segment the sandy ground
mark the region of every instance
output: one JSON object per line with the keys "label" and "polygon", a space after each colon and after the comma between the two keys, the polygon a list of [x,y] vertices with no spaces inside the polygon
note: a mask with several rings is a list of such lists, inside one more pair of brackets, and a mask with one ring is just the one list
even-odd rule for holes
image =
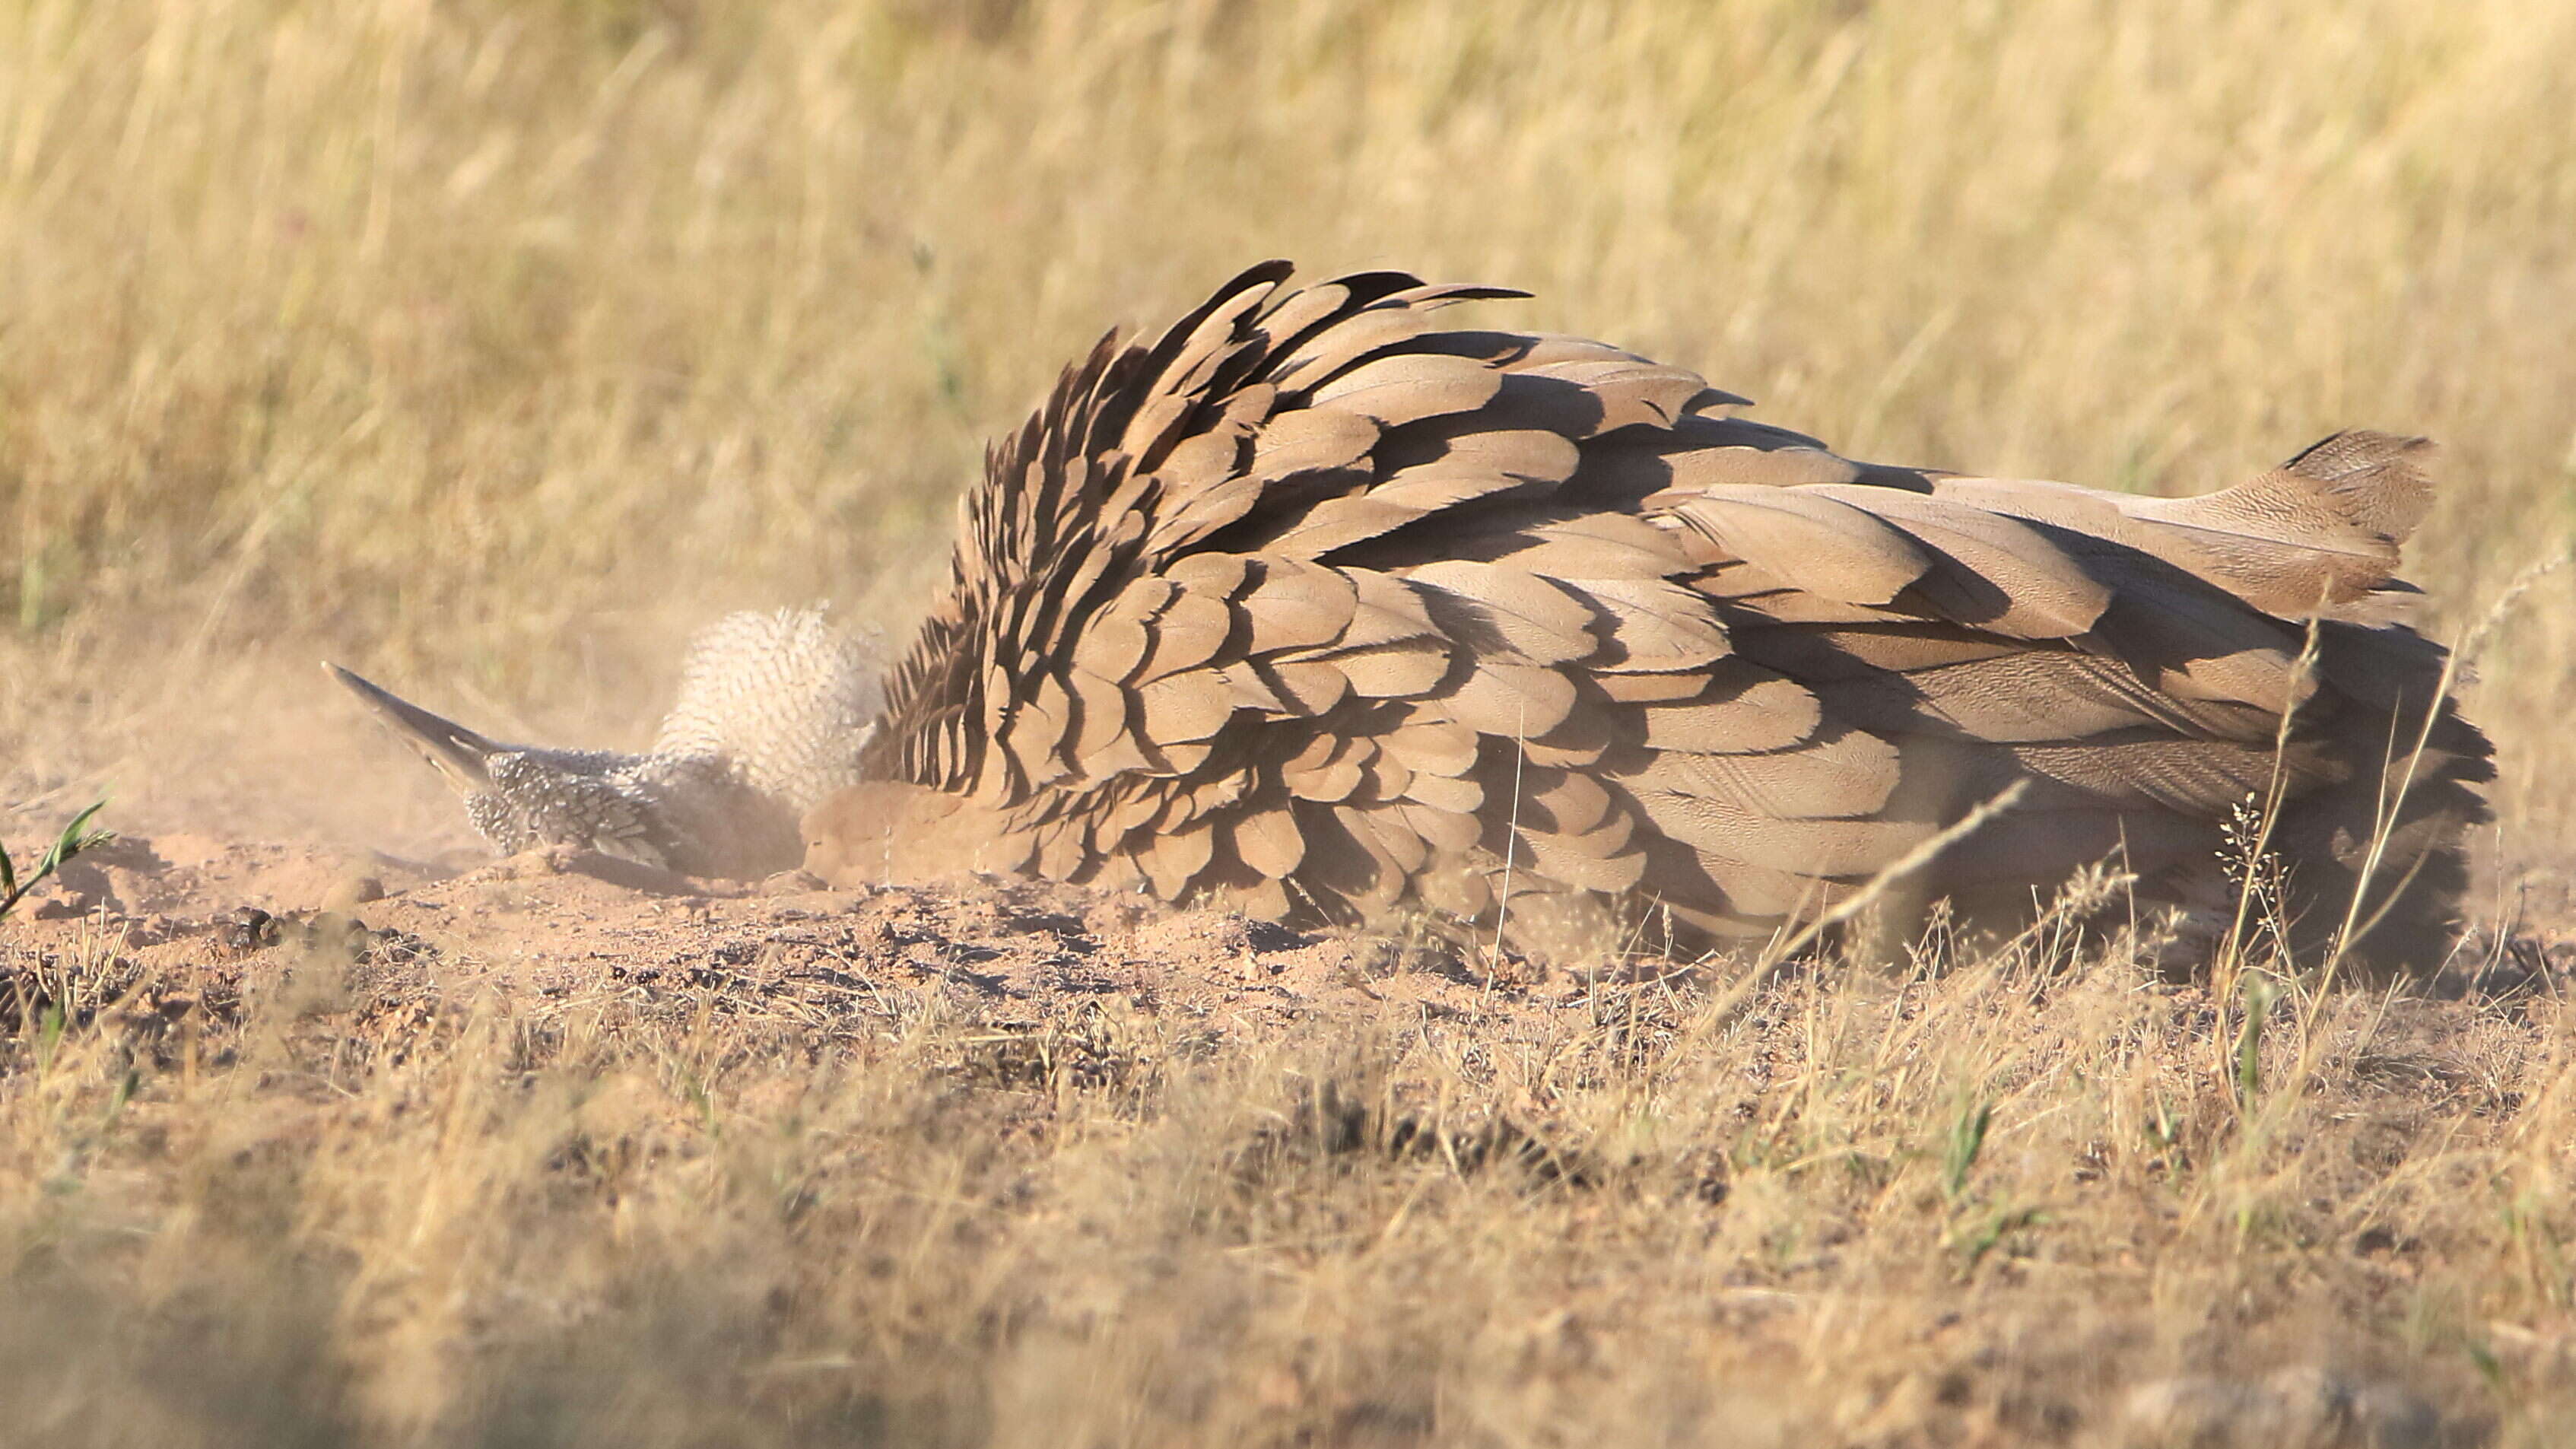
{"label": "sandy ground", "polygon": [[[1498,1040],[1559,1036],[1591,1024],[1599,980],[1437,940],[1289,929],[1218,908],[1175,909],[1141,896],[987,876],[951,886],[832,890],[796,873],[755,884],[674,877],[585,851],[547,850],[499,860],[454,848],[434,860],[179,832],[121,838],[77,858],[34,894],[0,935],[0,975],[107,949],[120,966],[99,981],[151,981],[151,991],[215,1006],[270,987],[318,950],[356,962],[379,1011],[490,994],[515,1010],[553,1000],[650,1012],[659,1001],[713,999],[832,1038],[865,1036],[893,1014],[888,995],[933,994],[999,1032],[1062,1022],[1100,1004],[1147,1015],[1204,1046],[1281,1040],[1305,1025],[1398,1026],[1427,1020],[1467,1022]],[[1670,963],[1644,963],[1620,976],[1654,975]]]}
{"label": "sandy ground", "polygon": [[[192,1019],[215,1041],[259,994],[334,1020],[332,1054],[394,1047],[433,1015],[489,1004],[523,1027],[586,1014],[683,1032],[694,1015],[811,1055],[865,1042],[929,999],[946,1004],[979,1080],[1020,1083],[1115,1075],[1118,1044],[1071,1022],[1144,1019],[1161,1047],[1203,1058],[1254,1053],[1323,1029],[1417,1035],[1495,1052],[1604,1035],[1604,1000],[1668,1042],[1728,967],[1673,971],[1668,993],[1656,962],[1590,975],[1425,941],[1282,929],[1218,909],[1172,909],[1143,898],[1034,882],[983,879],[951,887],[824,890],[795,874],[752,885],[668,877],[586,853],[539,852],[497,861],[460,846],[430,859],[174,831],[123,837],[74,861],[0,935],[0,1029],[25,1032],[24,1005],[88,961],[73,1013],[113,1014],[150,1036]],[[2406,1364],[2379,1348],[2328,1366],[2305,1344],[2341,1341],[2341,1330],[2262,1328],[2264,1349],[2235,1372],[2236,1350],[2204,1352],[2215,1372],[2104,1375],[2100,1345],[2050,1344],[2016,1294],[2054,1294],[2037,1263],[2004,1262],[1991,1276],[1992,1317],[1919,1314],[1906,1351],[1963,1362],[1918,1405],[1924,1423],[1992,1421],[1986,1437],[1893,1438],[1888,1443],[2452,1445],[2550,1442],[2512,1433],[2474,1377],[2453,1363]],[[2576,932],[2473,931],[2453,969],[2390,1002],[2368,1052],[2328,1073],[2320,1105],[2395,1142],[2431,1140],[2516,1109],[2491,1080],[2497,1062],[2545,1056],[2576,966]],[[2427,1277],[2471,1268],[2407,1234],[2363,1228],[2335,1263],[2247,1322],[2386,1318]],[[1798,1009],[1795,972],[1775,1000],[1719,1045],[1734,1119],[1760,1118],[1812,1052],[1816,1015]],[[1810,1294],[1794,1274],[1724,1288],[1762,1311],[1711,1326],[1738,1353],[1804,1361]],[[1533,1124],[1540,1135],[1441,1139],[1445,1151],[1547,1153],[1548,1106],[1523,1095],[1486,1104],[1490,1124]],[[2155,1013],[2184,1057],[2210,1017],[2201,985],[2177,982]],[[2105,1309],[2107,1343],[2133,1352],[2147,1308]],[[2358,1156],[2317,1202],[2363,1199],[2374,1173]],[[1702,1183],[1707,1211],[1727,1199],[1725,1168]],[[10,843],[21,860],[34,832],[18,819]],[[2080,1157],[2066,1191],[2090,1191]],[[2557,1369],[2515,1369],[2546,1386]],[[1021,1130],[1005,1112],[988,1130]]]}
{"label": "sandy ground", "polygon": [[[1177,909],[1137,895],[986,876],[951,886],[833,890],[795,872],[754,884],[670,876],[589,852],[553,849],[500,860],[460,845],[423,860],[393,854],[175,832],[119,838],[76,859],[32,896],[11,928],[10,953],[62,951],[104,936],[148,974],[209,970],[229,986],[258,975],[262,954],[334,932],[423,962],[422,990],[477,988],[555,996],[617,984],[649,996],[659,982],[718,980],[764,996],[806,999],[818,1013],[863,1006],[872,989],[938,983],[997,1020],[1043,1020],[1088,1000],[1109,998],[1202,1021],[1212,1040],[1272,1032],[1318,1015],[1347,1019],[1472,1016],[1497,1027],[1592,1009],[1594,976],[1437,940],[1285,928],[1216,907]],[[2563,988],[2576,968],[2576,927],[2544,925],[2527,890],[2519,920],[2473,925],[2450,965],[2418,990],[2428,999],[2487,999]],[[1713,972],[1645,961],[1618,973],[1710,982]],[[27,839],[11,841],[22,862],[38,852]]]}

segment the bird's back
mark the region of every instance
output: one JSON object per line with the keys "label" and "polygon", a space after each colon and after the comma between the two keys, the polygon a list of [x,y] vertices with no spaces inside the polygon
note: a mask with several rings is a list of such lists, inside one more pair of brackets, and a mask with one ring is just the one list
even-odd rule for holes
{"label": "bird's back", "polygon": [[1715,936],[1762,933],[1838,899],[2010,785],[2023,791],[2009,814],[1944,850],[1918,883],[1927,894],[2010,908],[2092,860],[2120,857],[2152,901],[2222,906],[2224,833],[2280,802],[2268,841],[2289,864],[2287,909],[2313,938],[2333,929],[2365,871],[2383,960],[2439,949],[2460,884],[2459,834],[2481,815],[2488,746],[2446,699],[2445,653],[2403,624],[2397,550],[2430,496],[2416,440],[2343,433],[2237,489],[2181,501],[1848,462],[1807,437],[1746,419],[1695,374],[1583,339],[1441,327],[1440,306],[1510,293],[1372,272],[1291,291],[1278,263],[1246,272],[1150,346],[1103,341],[989,462],[964,511],[954,576],[895,675],[863,764],[870,776],[960,797],[989,860],[1067,880],[1138,881],[1167,899],[1220,890],[1261,913],[1366,916],[1415,905],[1474,919],[1579,920],[1654,909]]}

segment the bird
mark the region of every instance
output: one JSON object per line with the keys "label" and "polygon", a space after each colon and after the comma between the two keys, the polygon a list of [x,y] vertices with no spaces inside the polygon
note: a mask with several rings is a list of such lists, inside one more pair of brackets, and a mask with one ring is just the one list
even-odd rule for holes
{"label": "bird", "polygon": [[470,824],[504,856],[554,844],[579,848],[681,875],[754,880],[799,867],[803,854],[800,818],[823,800],[861,780],[856,764],[879,700],[879,674],[864,644],[836,628],[824,607],[729,613],[696,633],[685,657],[676,699],[644,753],[502,744],[402,698],[334,663],[324,668],[427,759],[462,795]]}
{"label": "bird", "polygon": [[1259,917],[1373,922],[1406,915],[1528,937],[1619,931],[1646,921],[1714,950],[1818,919],[1911,859],[1910,898],[1972,920],[2027,919],[2049,887],[2092,865],[2117,865],[2136,905],[2207,922],[2251,897],[2297,951],[2332,949],[2394,969],[2434,969],[2457,932],[2467,830],[2486,819],[2492,748],[2458,708],[2449,652],[2408,622],[2421,591],[2399,577],[2400,549],[2433,500],[2425,439],[2341,431],[2234,487],[2181,499],[1847,459],[1680,367],[1580,337],[1445,323],[1443,308],[1529,294],[1378,269],[1295,287],[1286,261],[1246,269],[1149,342],[1112,332],[1067,369],[1028,422],[988,447],[982,479],[964,494],[950,576],[889,675],[852,784],[806,817],[804,870],[839,885],[994,871],[1226,902]]}

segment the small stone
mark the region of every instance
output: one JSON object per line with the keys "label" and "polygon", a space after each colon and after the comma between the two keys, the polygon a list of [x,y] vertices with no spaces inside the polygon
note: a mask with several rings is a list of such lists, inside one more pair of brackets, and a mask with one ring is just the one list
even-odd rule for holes
{"label": "small stone", "polygon": [[245,904],[218,916],[212,922],[217,940],[227,948],[242,952],[256,951],[278,943],[282,935],[281,925],[266,910]]}

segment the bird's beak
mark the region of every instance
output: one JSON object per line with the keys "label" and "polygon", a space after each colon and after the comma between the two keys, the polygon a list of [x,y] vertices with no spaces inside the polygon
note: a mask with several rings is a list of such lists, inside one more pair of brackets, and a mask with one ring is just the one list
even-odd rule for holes
{"label": "bird's beak", "polygon": [[471,795],[489,791],[494,787],[485,763],[487,758],[508,748],[447,719],[408,702],[347,669],[325,662],[325,669],[394,728],[395,732],[414,746],[460,791]]}

